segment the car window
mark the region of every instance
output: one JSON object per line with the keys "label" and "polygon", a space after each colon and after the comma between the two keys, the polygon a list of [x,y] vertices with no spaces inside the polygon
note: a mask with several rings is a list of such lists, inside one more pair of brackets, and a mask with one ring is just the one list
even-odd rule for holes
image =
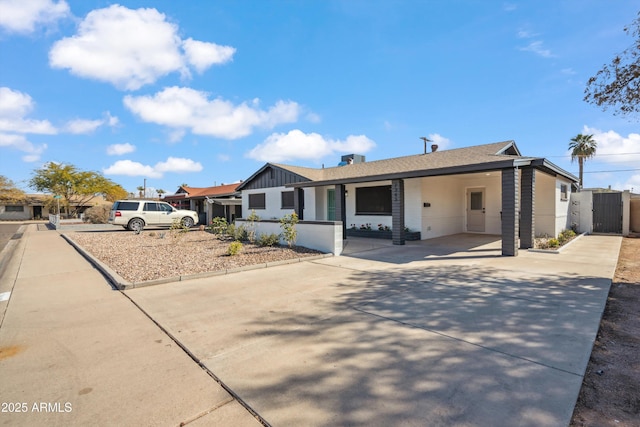
{"label": "car window", "polygon": [[119,202],[115,202],[112,209],[114,210],[133,211],[137,210],[139,204],[136,202],[121,201]]}
{"label": "car window", "polygon": [[159,210],[161,211],[168,212],[172,212],[173,210],[173,208],[169,205],[165,203],[158,203]]}
{"label": "car window", "polygon": [[157,207],[157,203],[153,203],[147,202],[144,206],[144,211],[154,211],[154,212],[158,210]]}

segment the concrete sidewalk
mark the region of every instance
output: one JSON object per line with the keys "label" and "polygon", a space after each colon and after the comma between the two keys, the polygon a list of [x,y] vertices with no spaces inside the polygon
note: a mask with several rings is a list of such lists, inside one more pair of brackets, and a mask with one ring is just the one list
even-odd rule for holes
{"label": "concrete sidewalk", "polygon": [[176,425],[192,422],[196,425],[223,425],[258,426],[262,424],[124,295],[111,289],[103,277],[55,231],[37,231],[36,225],[29,225],[0,281],[0,294],[10,292],[10,299],[0,302],[0,309],[5,315],[0,328],[0,400],[3,406],[0,412],[0,425],[44,426],[99,425]]}
{"label": "concrete sidewalk", "polygon": [[[103,277],[55,231],[39,231],[29,225],[0,283],[0,293],[11,292],[9,300],[0,303],[5,316],[0,326],[0,402],[14,402],[10,412],[0,412],[0,425],[260,425],[251,410],[273,426],[304,425],[352,425],[561,426],[569,423],[615,269],[622,238],[613,236],[585,236],[557,255],[520,251],[519,257],[500,257],[500,247],[487,236],[468,235],[411,243],[401,247],[352,242],[349,255],[118,292],[111,289]],[[211,377],[221,380],[233,396]]]}

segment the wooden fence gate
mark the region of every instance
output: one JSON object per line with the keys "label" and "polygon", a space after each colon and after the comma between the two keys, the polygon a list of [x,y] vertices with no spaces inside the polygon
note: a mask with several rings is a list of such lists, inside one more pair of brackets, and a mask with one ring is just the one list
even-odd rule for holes
{"label": "wooden fence gate", "polygon": [[622,193],[593,193],[593,232],[600,233],[609,233],[622,234]]}

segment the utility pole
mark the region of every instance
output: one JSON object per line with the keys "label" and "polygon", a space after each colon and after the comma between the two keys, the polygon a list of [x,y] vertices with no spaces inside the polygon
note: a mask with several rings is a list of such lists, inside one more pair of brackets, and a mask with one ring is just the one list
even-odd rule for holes
{"label": "utility pole", "polygon": [[424,154],[427,154],[427,142],[431,142],[433,141],[429,139],[426,137],[419,137],[420,140],[421,138],[424,142]]}

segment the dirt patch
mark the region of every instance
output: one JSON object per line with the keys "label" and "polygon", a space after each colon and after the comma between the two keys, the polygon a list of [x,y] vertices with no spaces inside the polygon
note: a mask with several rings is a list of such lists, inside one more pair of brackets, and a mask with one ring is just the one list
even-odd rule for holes
{"label": "dirt patch", "polygon": [[575,427],[604,427],[608,426],[629,427],[640,425],[640,317],[638,313],[640,306],[640,238],[624,238],[622,243],[616,271],[603,316],[570,426]]}

